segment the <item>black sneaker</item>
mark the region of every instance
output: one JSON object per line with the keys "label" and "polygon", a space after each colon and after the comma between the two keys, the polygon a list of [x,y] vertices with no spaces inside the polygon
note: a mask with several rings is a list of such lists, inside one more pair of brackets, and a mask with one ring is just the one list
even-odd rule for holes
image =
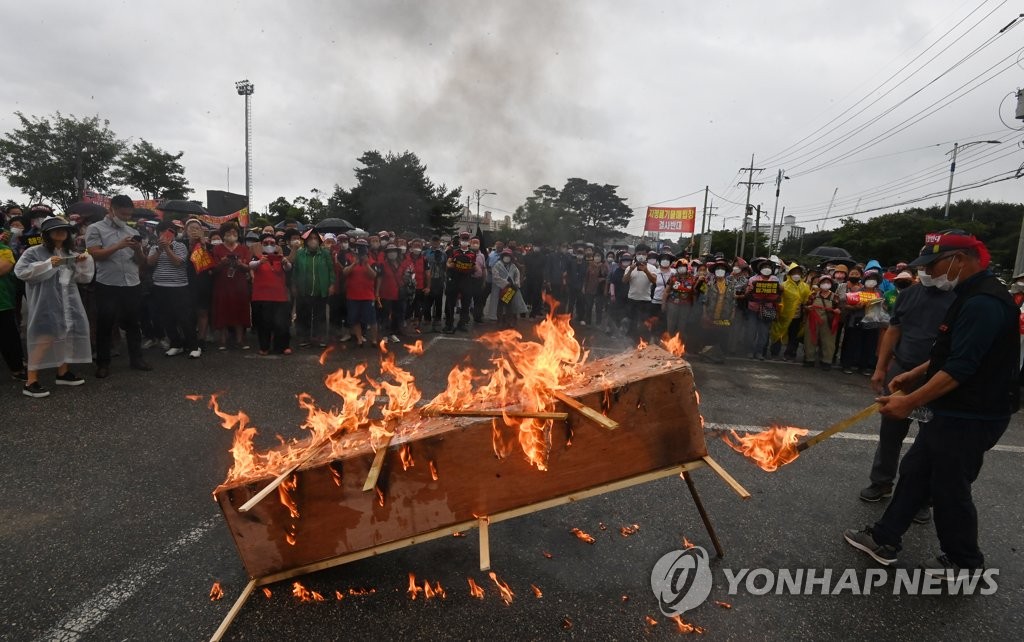
{"label": "black sneaker", "polygon": [[925,506],[916,513],[912,519],[913,522],[919,524],[925,524],[929,523],[932,519],[932,512],[930,506]]}
{"label": "black sneaker", "polygon": [[41,398],[49,396],[51,393],[37,382],[30,384],[26,384],[23,388],[23,395],[36,398]]}
{"label": "black sneaker", "polygon": [[84,378],[79,377],[69,370],[65,374],[56,376],[55,381],[56,385],[75,386],[81,385],[85,383]]}
{"label": "black sneaker", "polygon": [[967,580],[983,570],[981,569],[968,569],[960,567],[949,559],[944,553],[938,556],[925,561],[920,564],[925,574],[933,576],[938,576],[947,582],[951,582],[961,579]]}
{"label": "black sneaker", "polygon": [[23,370],[21,371],[11,373],[12,378],[17,381],[26,382],[27,380],[27,372]]}
{"label": "black sneaker", "polygon": [[892,484],[879,484],[873,483],[859,492],[859,498],[864,501],[872,503],[877,502],[892,495]]}
{"label": "black sneaker", "polygon": [[880,564],[888,566],[894,564],[898,561],[897,555],[898,551],[895,547],[879,544],[873,538],[870,527],[865,527],[865,530],[859,530],[849,529],[844,532],[844,538],[846,542],[855,548],[866,553]]}

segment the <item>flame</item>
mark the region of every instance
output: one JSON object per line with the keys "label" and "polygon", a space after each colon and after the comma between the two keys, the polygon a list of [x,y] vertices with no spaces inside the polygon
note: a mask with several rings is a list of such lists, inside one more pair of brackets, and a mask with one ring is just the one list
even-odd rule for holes
{"label": "flame", "polygon": [[685,347],[683,342],[678,334],[672,335],[671,337],[666,333],[662,335],[661,344],[668,352],[677,357],[682,357],[685,353]]}
{"label": "flame", "polygon": [[471,597],[483,600],[484,596],[484,590],[471,578],[467,578]]}
{"label": "flame", "polygon": [[299,518],[299,513],[297,505],[291,496],[291,492],[297,489],[298,483],[298,475],[292,475],[289,479],[281,483],[278,487],[279,500],[289,511],[291,518],[295,519]]}
{"label": "flame", "polygon": [[336,590],[335,592],[335,596],[337,601],[340,601],[344,599],[344,594],[341,590]]}
{"label": "flame", "polygon": [[407,591],[411,600],[416,600],[419,593],[423,593],[424,589],[417,586],[414,573],[410,572],[409,575],[409,583]]}
{"label": "flame", "polygon": [[579,529],[574,527],[570,532],[574,534],[580,540],[589,544],[594,544],[596,540],[594,537]]}
{"label": "flame", "polygon": [[209,595],[211,601],[217,601],[223,598],[224,592],[221,586],[219,581],[215,581],[210,590]]}
{"label": "flame", "polygon": [[629,596],[627,595],[622,595],[621,598],[621,602],[624,603],[628,602],[629,600]]}
{"label": "flame", "polygon": [[268,588],[263,588],[262,591],[265,597],[265,598],[269,599],[272,597],[272,593],[270,589]]}
{"label": "flame", "polygon": [[378,345],[381,353],[388,354],[387,343],[387,339],[385,338],[386,339],[381,339]]}
{"label": "flame", "polygon": [[193,394],[187,394],[183,397],[187,400],[192,401],[200,401],[204,398],[203,395]]}
{"label": "flame", "polygon": [[364,588],[357,589],[349,588],[348,595],[353,596],[363,596],[372,594],[376,593],[376,589],[372,588],[368,589]]}
{"label": "flame", "polygon": [[638,344],[636,349],[639,351],[645,350],[648,346],[649,344],[641,337]]}
{"label": "flame", "polygon": [[322,602],[326,600],[320,593],[305,588],[300,582],[297,581],[293,583],[292,594],[302,602]]}
{"label": "flame", "polygon": [[689,634],[688,633],[702,634],[706,631],[702,627],[689,623],[682,619],[681,615],[676,615],[669,617],[669,619],[675,622],[679,633]]}
{"label": "flame", "polygon": [[649,615],[645,615],[645,622],[650,626],[657,626],[658,623],[657,620]]}
{"label": "flame", "polygon": [[685,549],[688,549],[693,548],[696,546],[689,540],[684,535],[682,544]]}
{"label": "flame", "polygon": [[723,601],[719,601],[715,600],[714,603],[722,608],[727,609],[731,609],[732,605],[729,603]]}
{"label": "flame", "polygon": [[808,430],[799,428],[784,426],[773,426],[757,434],[741,436],[734,431],[730,431],[732,436],[736,441],[730,440],[728,436],[722,436],[723,440],[733,449],[754,461],[759,467],[768,472],[773,472],[781,466],[788,464],[795,460],[799,455],[796,448],[799,442],[799,437],[808,434]]}
{"label": "flame", "polygon": [[544,557],[548,559],[552,559],[553,558],[553,554],[549,552],[545,551],[542,553]]}
{"label": "flame", "polygon": [[412,345],[406,344],[403,346],[409,353],[412,356],[419,356],[423,355],[424,351],[423,340],[416,340]]}
{"label": "flame", "polygon": [[431,476],[433,481],[438,481],[439,478],[435,464],[433,460],[429,460],[429,468]]}
{"label": "flame", "polygon": [[403,444],[399,450],[399,454],[403,469],[403,471],[415,466],[414,462],[409,444]]}
{"label": "flame", "polygon": [[543,594],[540,588],[539,588],[535,585],[531,583],[530,586],[534,593],[536,598],[540,599],[541,597],[542,599]]}
{"label": "flame", "polygon": [[620,532],[623,537],[627,537],[637,532],[640,528],[638,524],[632,524],[620,528]]}
{"label": "flame", "polygon": [[446,593],[438,580],[432,588],[429,581],[424,581],[424,588],[423,586],[425,600],[437,597],[444,599],[446,598]]}
{"label": "flame", "polygon": [[466,534],[460,531],[456,531],[452,533],[452,537],[461,538],[466,537]]}
{"label": "flame", "polygon": [[493,571],[488,573],[489,576],[494,582],[498,588],[501,599],[508,605],[509,605],[513,602],[514,594],[508,585],[499,579]]}
{"label": "flame", "polygon": [[319,358],[319,363],[322,367],[325,365],[329,355],[334,351],[335,347],[334,345],[328,345],[326,349],[322,352]]}
{"label": "flame", "polygon": [[383,493],[380,488],[375,486],[374,489],[376,493],[378,500],[378,504],[382,509],[385,505],[385,498]]}

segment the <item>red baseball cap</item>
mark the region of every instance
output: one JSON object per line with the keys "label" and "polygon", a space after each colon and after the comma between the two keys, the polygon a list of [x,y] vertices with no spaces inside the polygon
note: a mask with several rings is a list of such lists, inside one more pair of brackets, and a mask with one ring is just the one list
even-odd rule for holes
{"label": "red baseball cap", "polygon": [[941,258],[949,252],[972,249],[978,252],[982,269],[987,268],[990,262],[990,255],[985,245],[974,236],[962,230],[946,230],[939,232],[933,232],[925,234],[925,244],[921,249],[918,257],[909,263],[908,267],[916,267],[927,266]]}

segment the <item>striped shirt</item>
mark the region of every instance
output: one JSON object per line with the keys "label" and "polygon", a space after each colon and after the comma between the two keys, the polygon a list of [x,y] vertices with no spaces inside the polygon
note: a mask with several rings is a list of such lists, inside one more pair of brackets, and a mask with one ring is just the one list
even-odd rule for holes
{"label": "striped shirt", "polygon": [[181,264],[176,266],[171,261],[167,254],[157,246],[151,247],[150,256],[157,255],[157,260],[153,275],[153,285],[161,287],[184,287],[188,285],[187,259],[187,250],[184,244],[174,240],[170,246],[176,257],[181,260]]}

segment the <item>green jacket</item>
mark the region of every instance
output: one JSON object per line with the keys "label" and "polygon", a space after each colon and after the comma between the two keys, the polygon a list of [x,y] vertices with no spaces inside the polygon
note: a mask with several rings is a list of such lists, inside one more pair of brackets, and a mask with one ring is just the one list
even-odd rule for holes
{"label": "green jacket", "polygon": [[296,252],[292,278],[293,287],[299,296],[310,296],[327,297],[329,288],[334,283],[335,277],[331,251],[321,248],[315,253],[304,247]]}
{"label": "green jacket", "polygon": [[[15,274],[12,266],[12,270],[0,278],[0,311],[13,310],[15,307],[17,287]],[[14,263],[14,255],[12,249],[4,243],[0,242],[0,259]]]}

